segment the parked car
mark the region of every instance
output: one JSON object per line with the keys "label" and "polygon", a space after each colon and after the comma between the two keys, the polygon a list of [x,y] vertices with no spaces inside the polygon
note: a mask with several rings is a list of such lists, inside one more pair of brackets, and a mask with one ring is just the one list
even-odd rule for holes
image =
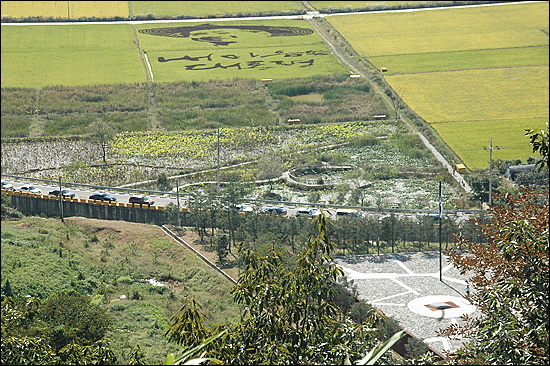
{"label": "parked car", "polygon": [[154,200],[149,197],[145,195],[134,195],[129,198],[129,203],[136,203],[142,205],[146,204],[147,205],[154,205]]}
{"label": "parked car", "polygon": [[363,215],[360,211],[353,209],[337,209],[336,212],[336,218],[339,219],[343,217],[363,217]]}
{"label": "parked car", "polygon": [[27,191],[25,192],[38,193],[42,193],[41,189],[35,187],[31,185],[24,185],[19,188],[19,190],[22,192]]}
{"label": "parked car", "polygon": [[[65,189],[64,188],[61,192],[61,193],[63,197],[67,197],[74,198],[75,197],[75,193],[73,193]],[[57,190],[50,191],[49,194],[50,195],[60,196],[59,195],[59,189],[55,189]]]}
{"label": "parked car", "polygon": [[89,196],[89,199],[106,201],[113,202],[113,201],[117,201],[117,198],[114,196],[108,193],[97,193]]}
{"label": "parked car", "polygon": [[296,211],[295,216],[297,217],[301,216],[308,217],[314,217],[318,215],[319,215],[320,212],[321,211],[315,208],[300,208]]}
{"label": "parked car", "polygon": [[10,183],[6,181],[3,180],[1,181],[2,189],[10,190],[14,190],[14,188],[13,184]]}
{"label": "parked car", "polygon": [[236,206],[236,210],[243,213],[252,213],[254,211],[253,208],[244,204],[243,204]]}
{"label": "parked car", "polygon": [[261,214],[278,215],[285,215],[287,214],[287,210],[282,207],[278,206],[269,206],[262,208],[260,211]]}

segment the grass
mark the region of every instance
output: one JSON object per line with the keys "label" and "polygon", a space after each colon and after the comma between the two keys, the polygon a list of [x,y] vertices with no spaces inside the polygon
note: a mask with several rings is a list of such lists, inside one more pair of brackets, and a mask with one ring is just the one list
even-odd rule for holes
{"label": "grass", "polygon": [[[131,223],[74,218],[67,218],[64,225],[59,220],[34,217],[25,217],[18,221],[2,221],[1,269],[2,281],[9,279],[13,290],[20,296],[30,295],[44,298],[63,288],[72,287],[91,295],[103,295],[105,308],[115,319],[114,330],[106,336],[112,340],[113,348],[121,353],[116,355],[120,364],[125,364],[127,355],[134,344],[139,344],[149,355],[146,359],[146,364],[157,364],[164,361],[167,353],[178,352],[179,347],[167,343],[163,335],[171,317],[179,311],[184,294],[193,293],[202,305],[207,317],[206,322],[211,325],[217,322],[231,323],[238,319],[238,310],[228,295],[232,284],[185,248],[171,239],[159,227]],[[152,286],[139,280],[153,278],[169,284],[169,288]],[[135,292],[141,296],[142,300],[131,300]],[[128,299],[120,299],[120,295],[125,295]]]}
{"label": "grass", "polygon": [[146,76],[137,51],[131,26],[126,24],[108,25],[88,25],[80,24],[72,26],[33,26],[29,27],[9,26],[2,26],[1,63],[1,87],[20,87],[37,88],[55,85],[89,85],[146,82]]}

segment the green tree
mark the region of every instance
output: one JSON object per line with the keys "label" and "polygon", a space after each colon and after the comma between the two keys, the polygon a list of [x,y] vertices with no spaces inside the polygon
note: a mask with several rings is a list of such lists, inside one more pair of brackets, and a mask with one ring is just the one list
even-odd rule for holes
{"label": "green tree", "polygon": [[354,361],[361,359],[377,342],[377,333],[371,326],[377,322],[374,315],[360,325],[353,322],[335,304],[336,295],[334,285],[343,272],[334,262],[331,254],[335,245],[329,238],[327,228],[330,223],[323,213],[313,220],[315,232],[309,239],[305,250],[299,254],[295,266],[284,266],[284,254],[273,250],[267,255],[262,255],[239,244],[239,251],[245,268],[232,292],[236,302],[243,307],[242,320],[234,326],[220,325],[211,331],[206,329],[196,305],[190,301],[186,303],[178,316],[172,319],[172,323],[167,333],[170,339],[191,348],[197,346],[208,337],[225,330],[224,334],[206,347],[207,355],[229,364],[342,364],[348,359]]}
{"label": "green tree", "polygon": [[517,197],[510,195],[499,197],[494,206],[490,208],[490,223],[480,223],[484,236],[490,240],[483,244],[466,242],[463,237],[458,238],[460,247],[467,248],[468,256],[456,251],[449,253],[450,261],[463,273],[473,274],[469,281],[472,292],[468,299],[481,311],[481,316],[473,318],[466,317],[465,326],[452,326],[441,333],[445,336],[461,336],[471,341],[451,356],[450,363],[458,364],[549,364],[549,340],[548,287],[549,259],[549,197],[548,190],[541,194],[531,190],[521,189]]}
{"label": "green tree", "polygon": [[[526,134],[525,134],[530,140],[530,144],[532,147],[534,153],[540,153],[541,159],[536,163],[539,173],[541,170],[548,171],[548,165],[549,143],[549,132],[541,129],[531,129],[529,130],[525,130]],[[547,121],[547,131],[549,125]]]}
{"label": "green tree", "polygon": [[218,257],[219,262],[222,264],[229,253],[229,240],[227,235],[223,234],[219,236],[217,241],[216,250]]}
{"label": "green tree", "polygon": [[116,360],[114,353],[107,340],[101,339],[88,346],[82,346],[73,340],[57,352],[52,347],[48,339],[41,336],[32,335],[37,325],[41,326],[39,316],[42,304],[39,299],[29,298],[20,304],[9,297],[2,302],[1,317],[1,361],[3,365],[27,364],[31,365],[46,364],[97,364],[110,365],[115,364]]}

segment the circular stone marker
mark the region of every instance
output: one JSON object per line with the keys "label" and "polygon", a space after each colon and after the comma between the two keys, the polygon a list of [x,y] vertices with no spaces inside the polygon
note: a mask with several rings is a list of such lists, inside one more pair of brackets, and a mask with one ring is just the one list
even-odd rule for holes
{"label": "circular stone marker", "polygon": [[436,295],[432,296],[428,296],[414,299],[408,303],[408,309],[417,314],[434,318],[452,318],[459,317],[465,314],[470,314],[476,310],[475,306],[465,299],[460,297],[441,295]]}

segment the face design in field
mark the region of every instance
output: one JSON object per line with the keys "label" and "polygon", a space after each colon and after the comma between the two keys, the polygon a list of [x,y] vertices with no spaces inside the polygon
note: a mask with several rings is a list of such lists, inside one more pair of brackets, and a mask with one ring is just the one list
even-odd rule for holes
{"label": "face design in field", "polygon": [[246,32],[250,32],[255,33],[264,32],[271,37],[286,36],[299,36],[308,35],[314,33],[311,29],[299,27],[277,26],[251,25],[238,25],[210,24],[209,23],[191,26],[167,27],[159,28],[141,29],[138,33],[160,36],[178,38],[189,38],[194,41],[210,43],[215,46],[227,46],[237,42],[239,33]]}

